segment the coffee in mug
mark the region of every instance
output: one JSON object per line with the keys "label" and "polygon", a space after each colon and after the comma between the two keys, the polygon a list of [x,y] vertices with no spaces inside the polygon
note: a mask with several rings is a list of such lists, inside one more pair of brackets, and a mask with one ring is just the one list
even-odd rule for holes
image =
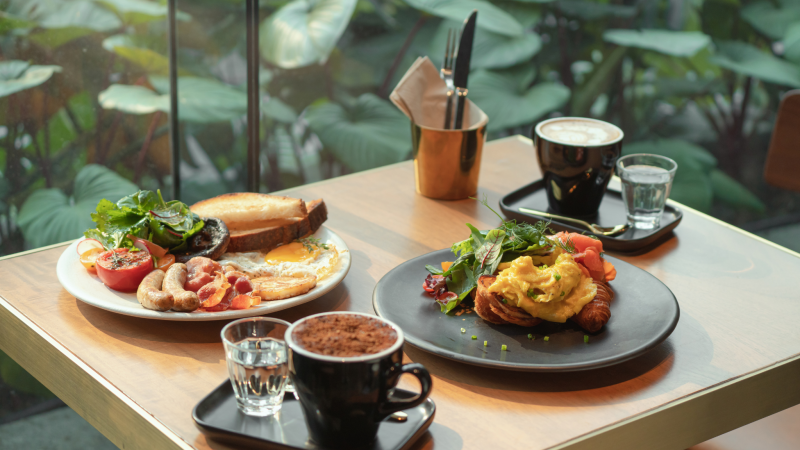
{"label": "coffee in mug", "polygon": [[550,208],[554,213],[571,216],[586,217],[596,214],[613,172],[614,166],[621,153],[624,132],[613,124],[594,119],[573,117],[564,117],[542,121],[534,128],[533,139],[544,181]]}
{"label": "coffee in mug", "polygon": [[[296,322],[286,331],[285,340],[289,350],[289,373],[301,405],[312,440],[320,446],[332,448],[356,448],[368,445],[375,440],[380,422],[392,413],[422,404],[430,394],[432,383],[429,373],[421,364],[402,364],[404,338],[402,330],[394,324],[379,317],[353,312],[329,312],[310,316]],[[403,400],[389,398],[389,392],[395,387],[402,373],[412,374],[419,380],[422,392],[415,397]]]}

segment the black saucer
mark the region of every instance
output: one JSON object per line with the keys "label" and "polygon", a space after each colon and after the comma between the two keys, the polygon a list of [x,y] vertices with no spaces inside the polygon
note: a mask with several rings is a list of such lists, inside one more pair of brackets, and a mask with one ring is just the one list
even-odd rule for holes
{"label": "black saucer", "polygon": [[[237,409],[235,397],[230,381],[226,380],[195,406],[192,414],[197,426],[209,437],[218,441],[247,448],[280,449],[323,449],[309,440],[307,426],[299,403],[291,392],[285,395],[281,411],[273,417],[249,417]],[[407,449],[424,433],[433,421],[435,410],[435,403],[429,397],[423,405],[403,411],[409,418],[404,422],[395,422],[387,419],[380,424],[377,439],[368,450],[384,450]],[[393,396],[399,398],[411,398],[418,394],[395,388]]]}
{"label": "black saucer", "polygon": [[[551,221],[551,228],[557,231],[565,231],[590,234],[589,230],[577,225],[537,216],[520,212],[518,208],[526,208],[546,212],[550,212],[543,180],[539,180],[512,192],[503,197],[500,202],[500,207],[506,217],[524,222],[535,222],[541,220]],[[603,250],[629,252],[633,252],[668,239],[673,229],[678,226],[683,216],[681,210],[673,206],[668,202],[662,215],[660,227],[652,230],[630,229],[620,235],[612,237],[602,236],[597,236],[603,243]],[[605,195],[596,215],[589,217],[575,217],[604,227],[612,227],[626,222],[625,206],[622,199],[621,193],[610,186]]]}

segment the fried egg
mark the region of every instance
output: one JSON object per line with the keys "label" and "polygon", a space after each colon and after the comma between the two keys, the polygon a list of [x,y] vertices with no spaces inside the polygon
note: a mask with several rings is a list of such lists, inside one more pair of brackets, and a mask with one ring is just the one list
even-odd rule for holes
{"label": "fried egg", "polygon": [[261,252],[252,252],[230,253],[223,254],[219,261],[222,266],[231,266],[237,270],[246,274],[252,278],[263,277],[301,277],[316,276],[318,282],[333,273],[338,266],[339,260],[338,251],[334,245],[330,242],[320,244],[295,242],[280,246],[267,253]]}

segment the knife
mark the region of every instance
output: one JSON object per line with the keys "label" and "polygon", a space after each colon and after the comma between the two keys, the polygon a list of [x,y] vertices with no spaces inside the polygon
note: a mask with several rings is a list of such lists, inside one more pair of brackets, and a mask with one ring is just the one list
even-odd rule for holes
{"label": "knife", "polygon": [[462,29],[454,72],[454,76],[453,80],[457,97],[454,129],[461,129],[463,122],[463,117],[467,93],[467,83],[469,74],[476,21],[478,11],[475,9],[467,19]]}

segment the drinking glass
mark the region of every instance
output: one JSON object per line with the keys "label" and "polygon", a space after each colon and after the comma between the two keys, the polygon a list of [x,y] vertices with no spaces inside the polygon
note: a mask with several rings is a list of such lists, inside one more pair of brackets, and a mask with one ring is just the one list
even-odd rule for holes
{"label": "drinking glass", "polygon": [[281,408],[288,377],[287,353],[284,338],[285,332],[291,324],[280,319],[257,317],[234,321],[225,326],[221,332],[230,379],[235,395],[238,408],[247,415],[264,417],[277,413]]}
{"label": "drinking glass", "polygon": [[632,154],[618,159],[616,166],[616,171],[622,182],[622,197],[625,204],[628,223],[638,229],[654,229],[659,227],[666,200],[669,196],[677,165],[672,159],[663,156],[651,154]]}

